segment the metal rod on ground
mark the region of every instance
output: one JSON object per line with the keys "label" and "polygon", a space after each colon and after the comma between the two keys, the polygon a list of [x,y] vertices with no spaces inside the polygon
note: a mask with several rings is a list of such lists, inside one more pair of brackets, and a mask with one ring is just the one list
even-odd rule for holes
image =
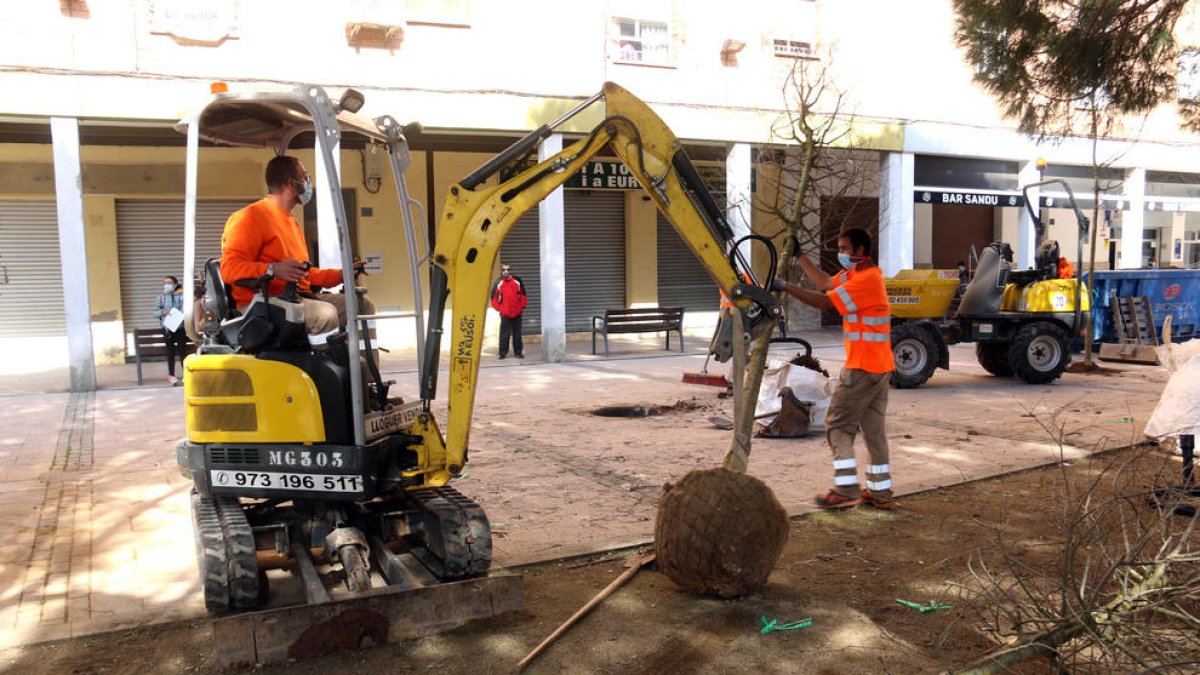
{"label": "metal rod on ground", "polygon": [[748,468],[748,459],[750,447],[750,439],[748,434],[742,431],[744,427],[740,422],[745,414],[753,414],[753,411],[746,411],[746,398],[744,388],[746,364],[746,356],[744,326],[739,309],[735,306],[730,309],[732,331],[733,356],[731,366],[733,386],[734,412],[734,431],[730,449],[724,460],[724,467],[744,474]]}
{"label": "metal rod on ground", "polygon": [[630,558],[626,565],[628,569],[624,572],[562,624],[536,647],[523,659],[518,663],[518,673],[526,668],[551,644],[556,640],[592,609],[614,592],[635,575],[640,569],[654,560],[655,556],[654,550],[650,550],[634,556]]}

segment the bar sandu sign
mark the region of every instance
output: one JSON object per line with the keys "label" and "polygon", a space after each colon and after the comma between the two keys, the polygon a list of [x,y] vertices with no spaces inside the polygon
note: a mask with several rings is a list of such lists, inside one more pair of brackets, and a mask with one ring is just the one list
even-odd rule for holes
{"label": "bar sandu sign", "polygon": [[944,204],[995,207],[1024,207],[1024,197],[1019,195],[1011,195],[986,193],[932,191],[917,190],[914,194],[914,201],[918,204]]}

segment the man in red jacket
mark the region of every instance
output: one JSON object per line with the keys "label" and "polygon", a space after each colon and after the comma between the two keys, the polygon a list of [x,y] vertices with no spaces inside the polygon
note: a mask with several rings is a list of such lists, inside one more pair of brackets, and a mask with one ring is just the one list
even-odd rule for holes
{"label": "man in red jacket", "polygon": [[508,353],[510,337],[516,358],[523,359],[523,349],[521,319],[528,300],[525,287],[520,277],[512,274],[510,265],[501,264],[501,277],[494,286],[491,298],[492,307],[500,313],[501,319],[500,328],[499,359],[505,359]]}

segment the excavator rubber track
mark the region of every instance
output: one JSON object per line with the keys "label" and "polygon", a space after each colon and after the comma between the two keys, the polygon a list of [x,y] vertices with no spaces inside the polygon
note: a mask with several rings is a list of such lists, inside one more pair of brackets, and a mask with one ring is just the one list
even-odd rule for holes
{"label": "excavator rubber track", "polygon": [[259,577],[254,536],[245,514],[237,499],[232,497],[205,498],[193,490],[191,497],[197,555],[207,610],[217,612],[257,608],[260,600]]}
{"label": "excavator rubber track", "polygon": [[492,542],[490,526],[482,507],[452,487],[440,487],[415,490],[407,493],[420,515],[419,545],[412,548],[414,555],[438,578],[448,580],[462,579],[486,573],[492,561]]}

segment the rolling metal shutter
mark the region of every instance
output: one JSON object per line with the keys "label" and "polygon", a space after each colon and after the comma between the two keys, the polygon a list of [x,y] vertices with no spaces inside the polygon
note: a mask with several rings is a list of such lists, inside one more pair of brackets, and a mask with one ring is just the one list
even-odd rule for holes
{"label": "rolling metal shutter", "polygon": [[[160,292],[163,276],[178,276],[183,283],[182,271],[184,248],[184,200],[117,200],[116,207],[119,264],[123,320],[126,332],[131,333],[134,328],[155,328],[160,325],[153,312],[156,296]],[[205,259],[220,256],[220,241],[226,220],[235,211],[248,204],[249,200],[230,201],[198,201],[197,208],[196,266],[193,274],[198,276]]]}
{"label": "rolling metal shutter", "polygon": [[0,201],[0,337],[46,337],[66,335],[65,310],[57,222],[56,204],[52,201]]}
{"label": "rolling metal shutter", "polygon": [[566,309],[566,332],[590,331],[592,315],[603,315],[605,308],[625,308],[625,191],[567,191],[565,199]]}
{"label": "rolling metal shutter", "polygon": [[540,240],[538,211],[536,206],[520,218],[510,231],[503,244],[500,259],[502,263],[509,264],[525,285],[528,296],[528,303],[522,317],[522,333],[527,335],[540,333],[541,305],[540,262]]}
{"label": "rolling metal shutter", "polygon": [[719,292],[716,284],[703,266],[663,215],[659,212],[657,222],[658,284],[658,304],[662,307],[685,307],[685,315],[690,312],[715,311],[719,310]]}

